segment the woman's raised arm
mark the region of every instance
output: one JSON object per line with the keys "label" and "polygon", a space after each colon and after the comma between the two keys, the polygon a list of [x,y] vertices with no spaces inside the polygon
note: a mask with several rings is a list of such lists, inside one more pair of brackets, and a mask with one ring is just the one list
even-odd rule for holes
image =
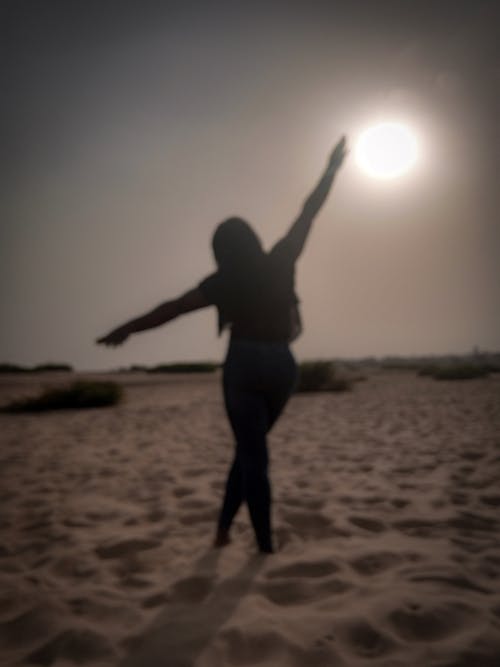
{"label": "woman's raised arm", "polygon": [[301,212],[292,225],[286,236],[282,240],[290,250],[295,260],[299,256],[302,251],[313,221],[326,199],[330,191],[335,176],[343,161],[346,154],[346,139],[344,135],[333,149],[326,168],[316,186],[305,202]]}
{"label": "woman's raised arm", "polygon": [[182,314],[208,306],[209,303],[199,288],[194,288],[177,298],[163,303],[143,315],[124,323],[96,341],[97,344],[103,344],[109,346],[116,346],[122,344],[131,334],[160,326]]}

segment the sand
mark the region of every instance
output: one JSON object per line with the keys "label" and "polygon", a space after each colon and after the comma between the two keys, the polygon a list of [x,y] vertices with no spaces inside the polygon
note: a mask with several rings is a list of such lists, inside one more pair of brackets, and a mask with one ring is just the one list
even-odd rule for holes
{"label": "sand", "polygon": [[[21,665],[159,667],[325,667],[332,666],[499,667],[500,655],[500,376],[462,382],[438,382],[406,372],[377,372],[357,384],[351,393],[294,395],[270,439],[277,554],[257,556],[245,507],[238,516],[230,545],[220,551],[211,549],[214,526],[233,443],[224,415],[218,376],[115,376],[126,388],[126,402],[113,408],[28,415],[0,415],[0,665]],[[0,402],[34,391],[48,379],[3,376],[0,385]]]}

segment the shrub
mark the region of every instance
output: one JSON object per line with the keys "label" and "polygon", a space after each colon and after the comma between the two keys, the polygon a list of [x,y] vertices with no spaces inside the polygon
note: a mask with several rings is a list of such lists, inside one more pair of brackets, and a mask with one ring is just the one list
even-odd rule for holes
{"label": "shrub", "polygon": [[122,367],[108,371],[110,373],[117,374],[140,373],[148,372],[148,367],[144,365],[130,365],[132,366]]}
{"label": "shrub", "polygon": [[298,392],[330,391],[335,392],[345,391],[350,389],[351,385],[346,379],[335,377],[335,367],[333,362],[329,361],[310,361],[306,362],[302,362],[299,367],[299,378],[296,390]]}
{"label": "shrub", "polygon": [[488,376],[491,370],[483,365],[460,365],[437,368],[433,374],[432,377],[437,380],[462,380],[480,378]]}
{"label": "shrub", "polygon": [[149,369],[148,370],[149,373],[207,373],[214,372],[219,367],[218,364],[209,362],[186,362],[180,363],[162,364]]}
{"label": "shrub", "polygon": [[438,368],[437,366],[433,365],[425,365],[421,367],[418,370],[417,375],[422,376],[433,377]]}
{"label": "shrub", "polygon": [[107,381],[76,381],[66,387],[47,389],[38,396],[21,399],[13,402],[2,408],[3,412],[15,413],[22,412],[37,412],[61,409],[75,409],[101,407],[118,404],[122,397],[122,387],[116,383]]}
{"label": "shrub", "polygon": [[488,365],[476,364],[455,364],[453,365],[446,365],[424,366],[418,371],[418,375],[431,377],[437,380],[461,380],[481,378],[488,376],[492,370]]}
{"label": "shrub", "polygon": [[14,364],[6,363],[0,363],[0,373],[24,373],[29,372],[29,369],[25,367]]}
{"label": "shrub", "polygon": [[418,366],[418,361],[414,359],[402,357],[384,357],[380,362],[380,367],[385,370],[404,371],[414,371]]}
{"label": "shrub", "polygon": [[6,363],[0,363],[0,373],[31,373],[44,372],[59,371],[72,372],[73,368],[69,364],[61,363],[48,363],[42,364],[32,367],[26,367],[14,364]]}
{"label": "shrub", "polygon": [[69,364],[59,363],[46,363],[35,366],[32,370],[34,372],[50,372],[54,371],[63,372],[72,372],[73,368]]}

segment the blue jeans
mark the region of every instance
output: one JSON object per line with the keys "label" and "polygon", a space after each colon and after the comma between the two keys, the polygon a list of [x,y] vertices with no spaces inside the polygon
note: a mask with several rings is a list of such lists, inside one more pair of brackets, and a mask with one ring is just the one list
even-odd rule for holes
{"label": "blue jeans", "polygon": [[271,523],[271,493],[268,475],[268,457],[266,436],[281,413],[294,388],[297,376],[297,366],[286,342],[263,342],[237,339],[231,341],[224,366],[223,383],[226,410],[236,441],[236,451],[227,480],[224,500],[219,519],[219,530],[228,531],[242,502],[246,500],[259,549],[264,552],[272,552]]}

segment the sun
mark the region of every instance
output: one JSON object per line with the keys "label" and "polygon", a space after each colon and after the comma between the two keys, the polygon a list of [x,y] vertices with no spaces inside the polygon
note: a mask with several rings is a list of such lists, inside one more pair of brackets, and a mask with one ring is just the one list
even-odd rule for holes
{"label": "sun", "polygon": [[414,165],[418,156],[418,149],[416,137],[408,127],[402,124],[394,122],[385,122],[369,128],[362,132],[357,142],[355,151],[356,159],[361,168],[371,176],[380,179],[392,179],[404,174]]}

